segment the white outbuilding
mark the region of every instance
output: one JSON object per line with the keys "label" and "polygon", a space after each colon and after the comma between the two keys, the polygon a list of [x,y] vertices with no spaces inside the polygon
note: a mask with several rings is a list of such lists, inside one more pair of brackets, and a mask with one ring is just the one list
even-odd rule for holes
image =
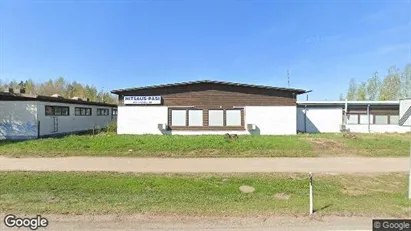
{"label": "white outbuilding", "polygon": [[117,105],[98,102],[92,102],[78,98],[70,99],[63,98],[57,95],[49,96],[31,96],[23,94],[7,93],[0,93],[0,140],[14,140],[29,139],[75,133],[104,128],[112,121],[116,121],[117,115]]}

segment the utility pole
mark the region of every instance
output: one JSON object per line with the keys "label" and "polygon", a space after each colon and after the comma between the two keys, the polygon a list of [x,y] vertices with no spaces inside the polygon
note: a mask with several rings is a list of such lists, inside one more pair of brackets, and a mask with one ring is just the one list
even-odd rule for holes
{"label": "utility pole", "polygon": [[290,76],[288,68],[287,70],[287,77],[288,87],[290,87]]}

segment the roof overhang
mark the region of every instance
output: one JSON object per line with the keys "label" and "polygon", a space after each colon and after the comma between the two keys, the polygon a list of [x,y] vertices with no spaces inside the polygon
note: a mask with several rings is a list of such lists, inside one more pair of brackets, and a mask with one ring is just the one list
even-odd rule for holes
{"label": "roof overhang", "polygon": [[136,91],[141,90],[155,89],[162,88],[170,88],[174,87],[187,86],[197,84],[216,84],[230,86],[244,87],[255,88],[273,90],[291,92],[297,94],[303,94],[307,92],[306,90],[300,89],[291,88],[275,87],[263,85],[246,84],[240,83],[230,82],[220,81],[202,80],[200,81],[193,81],[176,83],[168,84],[154,85],[141,87],[129,88],[120,89],[111,91],[111,93],[116,94],[120,94],[128,92]]}

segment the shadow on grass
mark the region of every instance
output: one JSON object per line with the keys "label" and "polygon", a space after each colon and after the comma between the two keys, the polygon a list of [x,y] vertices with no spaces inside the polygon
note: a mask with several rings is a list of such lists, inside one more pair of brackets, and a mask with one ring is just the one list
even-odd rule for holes
{"label": "shadow on grass", "polygon": [[314,209],[314,211],[312,212],[316,213],[320,211],[324,210],[332,206],[334,204],[328,204],[318,209]]}

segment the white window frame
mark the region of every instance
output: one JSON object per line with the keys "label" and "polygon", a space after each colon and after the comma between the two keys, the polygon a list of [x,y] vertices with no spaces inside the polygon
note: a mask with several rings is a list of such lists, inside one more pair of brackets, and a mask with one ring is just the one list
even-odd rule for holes
{"label": "white window frame", "polygon": [[[224,110],[222,109],[211,109],[209,110],[208,111],[208,126],[213,127],[224,127]],[[221,122],[220,119],[220,118],[217,118],[218,120],[211,121],[212,117],[218,115],[213,112],[218,112],[219,115],[221,113]],[[212,123],[210,122],[220,122],[222,123]]]}
{"label": "white window frame", "polygon": [[[171,126],[182,127],[188,126],[187,125],[187,110],[185,109],[181,110],[183,109],[171,109],[171,122],[170,120]],[[174,113],[174,112],[179,113],[184,113],[184,124],[180,123],[176,124],[174,124],[176,116]],[[181,122],[180,120],[179,122]]]}
{"label": "white window frame", "polygon": [[[203,110],[197,109],[189,109],[188,112],[188,126],[202,127],[203,125]],[[199,120],[196,119],[196,116],[200,116]],[[193,123],[194,120],[197,123]]]}
{"label": "white window frame", "polygon": [[[226,109],[226,118],[225,116],[226,122],[226,126],[235,126],[239,127],[237,126],[242,126],[242,113],[241,109]],[[231,113],[234,113],[232,112],[238,113],[239,118],[235,118],[235,122],[238,122],[236,123],[229,123],[232,121],[229,121],[230,115]],[[233,115],[234,115],[238,116],[236,114],[231,114]]]}

